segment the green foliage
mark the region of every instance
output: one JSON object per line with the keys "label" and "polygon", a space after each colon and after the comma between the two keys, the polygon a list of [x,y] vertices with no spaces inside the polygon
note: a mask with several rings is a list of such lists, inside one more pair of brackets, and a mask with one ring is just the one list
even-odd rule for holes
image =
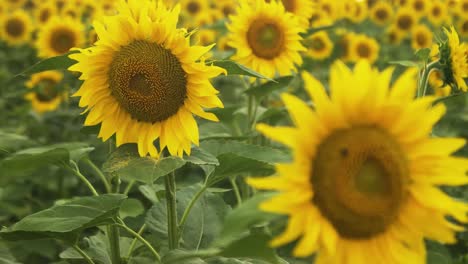
{"label": "green foliage", "polygon": [[28,216],[24,218],[9,228],[1,230],[0,235],[1,238],[12,241],[37,239],[47,237],[67,241],[73,244],[76,243],[82,231],[88,228],[113,223],[115,222],[115,218],[122,203],[126,199],[126,195],[116,194],[107,194],[103,196],[78,198],[61,205],[56,205],[50,208]]}

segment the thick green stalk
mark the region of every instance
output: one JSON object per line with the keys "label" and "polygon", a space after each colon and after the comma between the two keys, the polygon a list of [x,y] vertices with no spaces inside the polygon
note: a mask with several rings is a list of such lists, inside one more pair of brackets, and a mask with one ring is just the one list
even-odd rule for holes
{"label": "thick green stalk", "polygon": [[419,77],[418,84],[417,97],[424,97],[427,91],[429,77],[432,72],[433,71],[437,69],[439,65],[439,61],[434,61],[426,66],[423,70]]}
{"label": "thick green stalk", "polygon": [[107,225],[107,234],[109,241],[110,245],[111,261],[112,264],[121,264],[120,249],[120,234],[118,226],[113,225],[109,225],[108,227]]}
{"label": "thick green stalk", "polygon": [[[175,171],[173,171],[164,177],[165,185],[166,204],[167,210],[168,239],[169,249],[172,250],[177,249],[179,245],[179,237],[177,209],[176,192],[176,186]],[[166,153],[162,152],[160,158],[164,157]]]}
{"label": "thick green stalk", "polygon": [[169,237],[169,249],[173,250],[178,248],[178,223],[177,216],[176,193],[176,188],[175,173],[173,172],[165,176],[165,188],[167,208],[168,235]]}

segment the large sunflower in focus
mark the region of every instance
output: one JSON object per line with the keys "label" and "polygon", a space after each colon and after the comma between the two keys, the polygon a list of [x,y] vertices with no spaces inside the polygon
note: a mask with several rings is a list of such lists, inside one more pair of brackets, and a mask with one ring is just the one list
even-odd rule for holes
{"label": "large sunflower in focus", "polygon": [[22,10],[18,10],[1,18],[0,19],[0,37],[8,43],[12,45],[20,44],[28,42],[30,39],[33,28],[31,20],[28,14]]}
{"label": "large sunflower in focus", "polygon": [[57,16],[50,19],[40,30],[38,34],[38,38],[36,44],[40,57],[49,57],[61,55],[67,53],[72,47],[79,47],[85,42],[84,31],[84,26],[80,22],[69,17],[59,17]]}
{"label": "large sunflower in focus", "polygon": [[57,86],[63,78],[63,76],[60,72],[56,71],[44,71],[46,72],[37,73],[32,75],[30,80],[25,85],[30,89],[34,89],[34,90],[26,94],[25,98],[30,101],[33,108],[37,113],[42,113],[55,110],[60,104],[65,97],[63,92],[60,91]]}
{"label": "large sunflower in focus", "polygon": [[[208,79],[225,72],[220,68],[206,65],[201,57],[213,47],[190,46],[186,31],[176,28],[180,9],[179,5],[169,11],[162,2],[134,0],[120,1],[118,9],[119,14],[93,23],[99,39],[94,46],[69,56],[78,62],[68,70],[82,72],[81,78],[85,82],[74,96],[81,96],[79,106],[87,108],[88,115],[85,121],[86,127],[101,124],[99,136],[104,142],[115,133],[117,146],[126,143],[137,143],[140,156],[149,154],[155,158],[166,146],[172,155],[190,154],[191,143],[199,144],[198,126],[192,114],[214,121],[218,120],[214,114],[205,112],[202,108],[224,107],[217,96],[218,92],[213,87]],[[159,151],[154,144],[155,139],[159,139]]]}
{"label": "large sunflower in focus", "polygon": [[[306,89],[314,102],[314,110],[295,96],[285,94],[282,98],[294,122],[295,127],[274,127],[259,125],[258,130],[271,138],[289,146],[293,150],[294,163],[276,165],[278,176],[263,178],[250,178],[248,182],[259,189],[271,189],[279,191],[277,195],[261,204],[261,209],[270,212],[288,215],[289,219],[286,231],[271,242],[272,246],[278,246],[300,238],[293,252],[295,256],[302,257],[317,253],[316,264],[350,263],[355,264],[375,263],[380,264],[421,264],[425,263],[425,238],[447,243],[456,242],[455,233],[464,229],[458,223],[467,223],[468,204],[453,199],[440,190],[438,186],[455,186],[467,184],[468,159],[450,156],[465,144],[465,140],[457,138],[430,138],[433,125],[446,113],[444,104],[433,105],[435,97],[414,98],[416,88],[415,71],[404,73],[389,90],[392,70],[380,72],[364,61],[360,61],[352,71],[339,61],[333,66],[330,73],[330,95],[326,94],[325,89],[321,83],[309,75],[305,74]],[[449,216],[458,222],[449,220]]]}
{"label": "large sunflower in focus", "polygon": [[247,0],[242,0],[236,12],[237,14],[231,17],[231,23],[227,25],[230,32],[230,40],[229,45],[238,50],[232,58],[252,69],[269,77],[273,77],[278,72],[282,75],[287,75],[296,70],[295,64],[302,64],[302,59],[298,51],[306,51],[300,42],[302,39],[299,34],[305,30],[299,26],[299,20],[293,14],[286,12],[282,4],[276,2],[266,3],[262,0],[254,0],[254,2]]}

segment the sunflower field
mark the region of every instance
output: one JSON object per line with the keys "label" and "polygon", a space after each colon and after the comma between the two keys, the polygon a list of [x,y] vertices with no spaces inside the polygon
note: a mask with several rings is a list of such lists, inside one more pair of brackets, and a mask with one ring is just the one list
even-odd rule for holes
{"label": "sunflower field", "polygon": [[468,53],[468,0],[0,0],[0,264],[313,264],[468,264]]}

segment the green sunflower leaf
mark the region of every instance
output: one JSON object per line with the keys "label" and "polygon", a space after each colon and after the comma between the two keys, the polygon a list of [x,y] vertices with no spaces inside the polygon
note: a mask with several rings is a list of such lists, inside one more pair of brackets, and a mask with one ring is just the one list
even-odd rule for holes
{"label": "green sunflower leaf", "polygon": [[130,181],[134,180],[152,185],[157,179],[170,173],[183,166],[187,162],[177,157],[168,157],[157,159],[149,157],[140,157],[135,144],[125,144],[114,151],[103,165],[103,172],[112,178],[117,176],[126,181]]}
{"label": "green sunflower leaf", "polygon": [[265,193],[259,193],[243,203],[233,210],[226,216],[223,227],[220,234],[213,244],[214,247],[221,248],[227,247],[233,243],[247,237],[250,233],[250,229],[253,225],[258,226],[269,222],[279,217],[279,215],[262,212],[259,208],[260,204],[273,196],[273,194],[264,192]]}
{"label": "green sunflower leaf", "polygon": [[34,172],[38,169],[50,165],[61,165],[68,164],[70,160],[77,161],[95,149],[86,143],[76,142],[70,142],[68,143],[60,143],[47,146],[37,147],[25,149],[14,153],[6,158],[0,161],[0,181],[4,181],[12,177],[28,175]]}
{"label": "green sunflower leaf", "polygon": [[250,88],[245,91],[246,94],[254,96],[258,99],[257,100],[265,96],[270,94],[275,91],[282,89],[286,87],[290,84],[294,77],[292,76],[284,76],[286,77],[281,77],[272,81],[267,82],[263,84]]}
{"label": "green sunflower leaf", "polygon": [[274,80],[259,73],[249,68],[234,61],[228,60],[216,60],[218,61],[213,61],[207,62],[207,64],[217,66],[225,69],[226,70],[228,75],[240,75],[254,77],[262,79],[264,79],[275,82]]}
{"label": "green sunflower leaf", "polygon": [[16,77],[23,76],[27,76],[32,74],[50,70],[65,70],[69,68],[71,66],[76,63],[76,61],[68,57],[71,54],[79,52],[77,51],[71,51],[67,53],[62,55],[49,58],[42,60],[28,68],[22,72],[15,76]]}
{"label": "green sunflower leaf", "polygon": [[62,205],[56,205],[50,208],[28,216],[24,218],[12,226],[4,229],[0,231],[0,237],[8,241],[28,240],[32,240],[44,238],[52,238],[73,243],[77,241],[82,231],[88,228],[115,223],[114,219],[116,216],[122,203],[127,197],[121,194],[105,194],[105,195],[89,197],[82,197],[74,199]]}

